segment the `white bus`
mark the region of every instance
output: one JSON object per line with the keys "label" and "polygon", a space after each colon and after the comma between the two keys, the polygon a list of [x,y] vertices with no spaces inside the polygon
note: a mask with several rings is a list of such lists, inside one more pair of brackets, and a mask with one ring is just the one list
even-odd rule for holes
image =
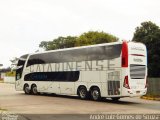
{"label": "white bus", "polygon": [[16,75],[16,85],[15,83],[16,90],[24,91],[27,94],[50,93],[70,95],[78,95],[82,99],[92,98],[94,100],[98,100],[101,98],[111,98],[116,101],[122,97],[127,97],[140,96],[146,94],[147,89],[146,85],[147,75],[147,53],[145,45],[141,43],[122,41],[124,42],[117,42],[101,44],[88,46],[69,48],[65,49],[53,50],[40,53],[36,53],[27,55],[20,56],[17,66]]}

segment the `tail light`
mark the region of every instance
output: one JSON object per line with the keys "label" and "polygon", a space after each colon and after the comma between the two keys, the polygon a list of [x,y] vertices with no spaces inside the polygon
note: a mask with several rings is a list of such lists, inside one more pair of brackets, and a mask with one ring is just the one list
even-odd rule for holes
{"label": "tail light", "polygon": [[126,89],[130,89],[129,85],[128,76],[125,76],[123,87],[128,88]]}
{"label": "tail light", "polygon": [[122,63],[122,67],[128,67],[128,44],[125,40],[122,44],[122,61],[121,59]]}

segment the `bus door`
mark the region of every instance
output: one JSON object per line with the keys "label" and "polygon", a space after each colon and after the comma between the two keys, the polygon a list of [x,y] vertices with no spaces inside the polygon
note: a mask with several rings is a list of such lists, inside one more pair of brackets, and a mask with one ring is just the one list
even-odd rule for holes
{"label": "bus door", "polygon": [[62,82],[61,80],[60,84],[60,88],[61,92],[60,90],[61,94],[69,94],[70,95],[75,93],[75,82],[78,81],[80,73],[80,71],[66,71],[68,72],[63,72],[62,71],[61,76],[63,76],[63,78],[61,77]]}

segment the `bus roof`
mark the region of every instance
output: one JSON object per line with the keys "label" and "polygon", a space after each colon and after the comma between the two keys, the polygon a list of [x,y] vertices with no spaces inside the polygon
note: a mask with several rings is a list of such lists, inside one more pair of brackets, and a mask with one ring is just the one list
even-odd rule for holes
{"label": "bus roof", "polygon": [[32,55],[43,54],[53,52],[58,52],[72,50],[80,49],[87,48],[95,47],[102,46],[111,45],[122,44],[123,41],[118,41],[120,42],[113,42],[107,43],[97,44],[85,46],[72,47],[68,48],[61,49],[51,50],[42,52],[32,53],[28,55]]}

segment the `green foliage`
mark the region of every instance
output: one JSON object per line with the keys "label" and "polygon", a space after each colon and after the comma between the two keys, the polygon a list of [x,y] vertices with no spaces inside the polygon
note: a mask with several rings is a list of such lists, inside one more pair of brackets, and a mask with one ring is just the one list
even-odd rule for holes
{"label": "green foliage", "polygon": [[137,27],[135,32],[134,34],[133,41],[141,42],[145,44],[147,48],[148,52],[148,71],[149,77],[160,77],[160,71],[159,73],[160,67],[160,63],[159,65],[160,61],[160,30],[159,26],[158,26],[155,24],[149,21],[150,22],[145,22],[141,23],[141,26]]}
{"label": "green foliage", "polygon": [[52,41],[42,41],[39,46],[40,47],[44,48],[46,50],[51,50],[60,49],[74,47],[76,42],[77,37],[68,36],[66,37],[59,37],[55,39]]}
{"label": "green foliage", "polygon": [[81,46],[90,45],[104,43],[114,42],[118,41],[118,38],[110,34],[104,32],[90,31],[86,33],[84,33],[78,37],[76,44],[76,46]]}
{"label": "green foliage", "polygon": [[9,77],[12,77],[16,75],[16,72],[14,71],[10,71],[12,72],[6,72],[6,74],[5,75]]}
{"label": "green foliage", "polygon": [[103,32],[94,31],[90,31],[86,33],[84,33],[78,37],[74,36],[72,36],[62,37],[62,36],[55,39],[52,40],[54,41],[42,41],[39,46],[40,47],[44,48],[46,50],[51,50],[60,49],[73,47],[78,46],[92,45],[95,44],[105,43],[118,41],[118,38],[110,34]]}

